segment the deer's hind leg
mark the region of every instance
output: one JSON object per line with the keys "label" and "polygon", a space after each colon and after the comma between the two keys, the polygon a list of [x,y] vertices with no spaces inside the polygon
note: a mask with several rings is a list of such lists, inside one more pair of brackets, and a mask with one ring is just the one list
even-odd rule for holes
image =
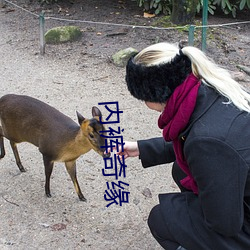
{"label": "deer's hind leg", "polygon": [[0,125],[0,148],[1,152],[0,155],[0,159],[2,159],[5,155],[4,141],[2,128]]}
{"label": "deer's hind leg", "polygon": [[13,151],[15,157],[16,163],[18,167],[21,172],[25,172],[26,171],[23,166],[20,159],[16,144],[15,142],[10,140],[10,144]]}
{"label": "deer's hind leg", "polygon": [[68,172],[70,176],[72,181],[73,181],[74,186],[80,200],[82,201],[86,201],[86,199],[82,193],[77,179],[76,172],[76,162],[74,161],[68,161],[70,162],[65,162],[65,165]]}

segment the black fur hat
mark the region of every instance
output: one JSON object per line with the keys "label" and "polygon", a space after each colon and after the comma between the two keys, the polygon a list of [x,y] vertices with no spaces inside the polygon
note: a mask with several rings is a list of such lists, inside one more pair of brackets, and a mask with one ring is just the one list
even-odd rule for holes
{"label": "black fur hat", "polygon": [[170,96],[173,92],[175,88],[181,84],[191,72],[191,60],[180,51],[181,53],[176,55],[170,62],[163,64],[151,66],[146,66],[134,63],[134,54],[129,60],[126,67],[126,81],[129,92],[130,91],[131,95],[140,100],[144,101],[160,103],[165,103]]}

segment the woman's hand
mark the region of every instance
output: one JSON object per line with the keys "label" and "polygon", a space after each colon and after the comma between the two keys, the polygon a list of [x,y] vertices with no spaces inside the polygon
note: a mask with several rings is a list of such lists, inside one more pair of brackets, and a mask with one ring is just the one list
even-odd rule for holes
{"label": "woman's hand", "polygon": [[123,151],[122,153],[122,148],[120,145],[119,147],[119,151],[115,153],[121,157],[123,155],[125,159],[129,157],[134,157],[139,156],[139,152],[138,143],[136,142],[124,141],[125,144],[123,145]]}

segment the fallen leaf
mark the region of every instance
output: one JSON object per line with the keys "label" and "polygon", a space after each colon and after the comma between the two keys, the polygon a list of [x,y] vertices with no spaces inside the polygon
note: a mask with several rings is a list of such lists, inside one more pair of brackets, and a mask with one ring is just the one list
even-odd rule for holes
{"label": "fallen leaf", "polygon": [[155,14],[152,14],[144,12],[144,13],[143,17],[146,18],[151,18],[155,17]]}
{"label": "fallen leaf", "polygon": [[56,224],[55,224],[51,226],[52,230],[55,231],[60,231],[66,229],[66,224],[60,223]]}

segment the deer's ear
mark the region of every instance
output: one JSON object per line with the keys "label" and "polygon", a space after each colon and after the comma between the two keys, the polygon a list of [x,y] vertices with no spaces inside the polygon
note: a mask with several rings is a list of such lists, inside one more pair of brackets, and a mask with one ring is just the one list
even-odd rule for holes
{"label": "deer's ear", "polygon": [[78,111],[76,111],[79,124],[81,125],[82,123],[85,119]]}
{"label": "deer's ear", "polygon": [[101,117],[102,115],[101,111],[95,106],[93,106],[92,109],[92,116],[95,117],[96,116]]}

